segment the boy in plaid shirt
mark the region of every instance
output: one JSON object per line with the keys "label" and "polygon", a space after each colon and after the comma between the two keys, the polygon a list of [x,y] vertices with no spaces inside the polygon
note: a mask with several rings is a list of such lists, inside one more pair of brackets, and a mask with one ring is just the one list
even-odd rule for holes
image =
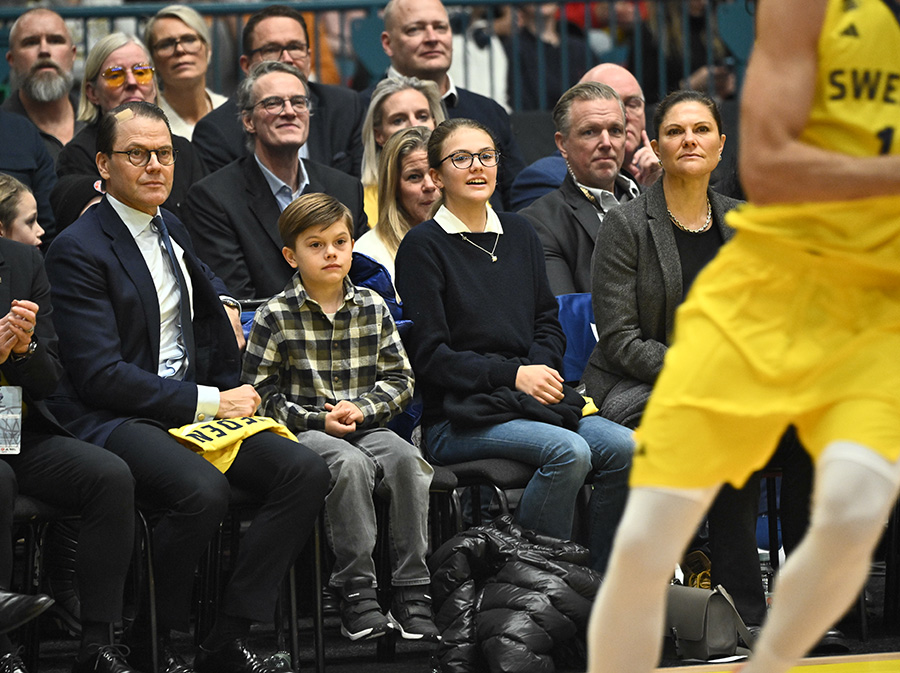
{"label": "boy in plaid shirt", "polygon": [[[326,533],[337,560],[329,583],[339,591],[342,633],[351,640],[380,637],[393,627],[406,639],[439,640],[428,593],[430,578],[425,562],[429,491],[433,470],[415,447],[383,426],[412,399],[414,379],[410,364],[389,310],[377,292],[355,287],[348,277],[352,259],[353,227],[350,211],[330,195],[318,193],[300,196],[285,209],[278,221],[286,261],[298,271],[284,290],[257,310],[243,360],[242,380],[254,385],[262,399],[261,411],[286,425],[305,445],[325,458],[331,472],[332,487],[326,499]],[[375,594],[375,571],[372,554],[377,536],[373,494],[390,497],[390,536],[394,555],[392,607],[386,616],[381,613]]]}

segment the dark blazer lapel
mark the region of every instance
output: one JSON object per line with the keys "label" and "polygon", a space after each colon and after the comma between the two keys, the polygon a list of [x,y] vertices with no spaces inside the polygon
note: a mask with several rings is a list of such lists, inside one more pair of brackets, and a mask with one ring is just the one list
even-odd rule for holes
{"label": "dark blazer lapel", "polygon": [[247,202],[249,209],[258,221],[260,226],[277,248],[281,251],[282,243],[277,224],[280,213],[277,201],[271,191],[270,187],[258,165],[254,156],[251,154],[241,159],[246,182],[246,190],[248,194]]}
{"label": "dark blazer lapel", "polygon": [[[649,230],[659,258],[665,291],[665,299],[667,306],[677,306],[682,302],[683,290],[681,261],[668,215],[666,202],[661,179],[647,190],[647,204],[646,208]],[[674,323],[674,311],[666,311],[666,334],[672,334]]]}
{"label": "dark blazer lapel", "polygon": [[156,288],[146,262],[129,230],[107,200],[103,199],[97,208],[96,213],[102,230],[111,240],[111,246],[125,273],[135,285],[142,304],[150,342],[154,354],[158,357],[160,342],[160,335],[158,327],[160,323],[159,304]]}
{"label": "dark blazer lapel", "polygon": [[596,241],[597,236],[601,224],[597,209],[590,202],[584,195],[571,176],[567,174],[564,180],[562,192],[566,201],[572,209],[579,224],[589,236],[591,241]]}

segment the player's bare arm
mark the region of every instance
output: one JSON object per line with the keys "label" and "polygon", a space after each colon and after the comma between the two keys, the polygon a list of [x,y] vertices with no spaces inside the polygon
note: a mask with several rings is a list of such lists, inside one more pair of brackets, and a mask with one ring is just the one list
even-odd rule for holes
{"label": "player's bare arm", "polygon": [[764,0],[758,4],[757,41],[748,66],[742,99],[740,165],[741,179],[750,200],[758,204],[848,200],[897,193],[900,188],[900,156],[852,157],[802,143],[799,138],[810,113],[816,80],[818,40],[824,18],[827,0]]}

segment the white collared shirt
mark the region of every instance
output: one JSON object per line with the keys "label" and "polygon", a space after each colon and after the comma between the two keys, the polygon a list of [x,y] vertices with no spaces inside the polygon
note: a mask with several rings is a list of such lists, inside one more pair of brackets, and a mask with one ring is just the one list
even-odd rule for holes
{"label": "white collared shirt", "polygon": [[295,199],[301,195],[309,182],[302,160],[299,162],[298,177],[298,189],[292,192],[290,186],[275,175],[272,171],[267,168],[254,152],[254,157],[259,167],[277,202],[281,213]]}
{"label": "white collared shirt", "polygon": [[[433,218],[446,233],[451,234],[469,234],[473,233],[460,219],[447,209],[445,205],[441,205]],[[490,233],[503,234],[503,230],[502,225],[495,211],[491,208],[485,207],[487,214],[485,227],[482,233]]]}
{"label": "white collared shirt", "polygon": [[595,188],[584,185],[575,180],[577,186],[593,195],[599,204],[598,217],[602,221],[605,215],[611,208],[636,198],[640,195],[640,191],[636,183],[623,173],[618,173],[614,182],[620,189],[623,195],[621,199],[617,198],[613,192],[599,188]]}
{"label": "white collared shirt", "polygon": [[[108,193],[106,197],[133,237],[152,277],[159,303],[160,323],[160,344],[158,358],[158,375],[163,378],[169,378],[185,370],[181,359],[187,356],[176,342],[180,333],[179,321],[181,296],[174,271],[166,258],[167,254],[162,246],[160,237],[151,226],[152,216],[124,204]],[[198,385],[198,399],[194,420],[199,421],[215,417],[219,406],[219,391],[214,387]],[[191,278],[184,261],[184,249],[170,236],[172,247],[184,278],[188,295],[188,306],[193,317]],[[157,208],[157,215],[162,216]]]}

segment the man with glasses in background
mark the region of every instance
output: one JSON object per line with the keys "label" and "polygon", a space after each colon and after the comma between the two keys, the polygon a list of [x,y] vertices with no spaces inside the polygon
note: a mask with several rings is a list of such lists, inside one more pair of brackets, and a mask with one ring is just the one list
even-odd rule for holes
{"label": "man with glasses in background", "polygon": [[282,255],[282,244],[277,225],[279,216],[289,203],[303,193],[322,192],[332,195],[350,209],[357,234],[368,227],[363,207],[363,193],[360,181],[330,167],[299,157],[298,152],[304,145],[310,132],[310,115],[314,119],[319,113],[310,97],[304,74],[294,66],[278,61],[262,61],[251,68],[237,91],[237,104],[252,153],[244,156],[197,183],[190,191],[185,206],[185,219],[199,255],[225,283],[232,294],[240,299],[268,298],[282,291],[295,272]]}
{"label": "man with glasses in background", "polygon": [[[329,473],[322,459],[301,444],[266,430],[243,439],[231,464],[215,464],[181,444],[166,430],[197,422],[214,434],[224,432],[216,420],[254,416],[261,399],[250,385],[239,385],[241,335],[232,329],[240,310],[227,296],[226,287],[194,253],[184,225],[160,206],[167,198],[177,161],[167,120],[159,108],[143,101],[126,103],[103,115],[98,127],[96,163],[108,189],[105,198],[63,232],[46,255],[59,336],[59,349],[66,375],[51,405],[62,423],[78,437],[104,447],[126,461],[134,477],[138,498],[163,512],[153,530],[160,668],[164,673],[260,673],[284,671],[283,662],[265,662],[246,645],[252,623],[271,621],[280,585],[314,525],[328,487]],[[173,647],[170,631],[188,631],[195,566],[227,512],[232,486],[248,491],[260,506],[243,536],[212,630],[201,644],[192,669]],[[137,671],[152,672],[149,615],[142,609],[128,634],[129,662]],[[104,673],[124,673],[132,668],[109,666],[95,669]]]}
{"label": "man with glasses in background", "polygon": [[[311,67],[309,31],[301,13],[283,5],[272,5],[250,16],[243,30],[240,66],[245,74],[256,64],[265,61],[280,61],[297,67],[307,79],[309,95],[316,112],[310,121],[309,140],[300,150],[300,156],[339,170],[355,177],[360,178],[363,149],[361,132],[365,109],[357,94],[349,89],[309,81]],[[248,153],[236,98],[232,98],[197,122],[192,140],[210,171],[215,171]]]}

